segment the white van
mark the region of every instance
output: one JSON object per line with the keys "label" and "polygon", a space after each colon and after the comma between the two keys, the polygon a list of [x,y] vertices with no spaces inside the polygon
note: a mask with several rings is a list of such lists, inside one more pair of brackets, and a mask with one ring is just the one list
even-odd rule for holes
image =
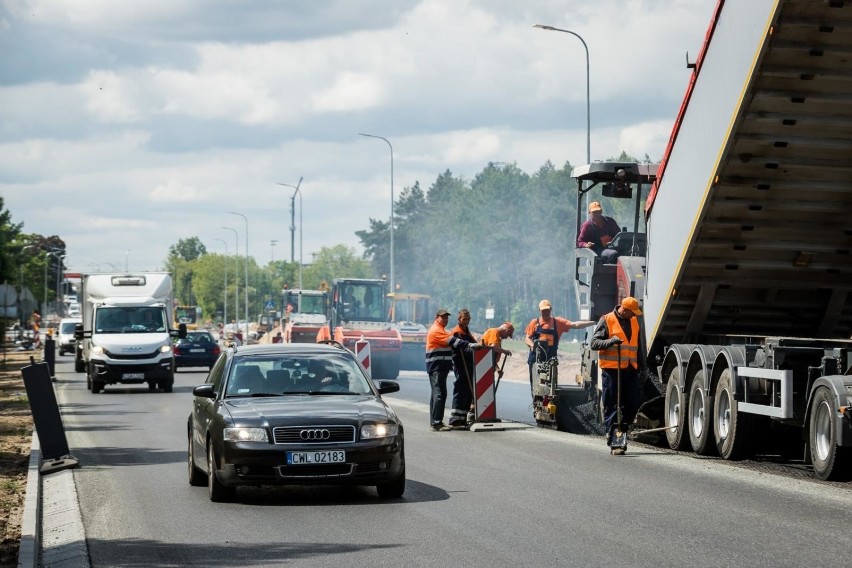
{"label": "white van", "polygon": [[64,355],[66,353],[74,353],[76,341],[74,336],[76,324],[81,323],[83,319],[79,318],[65,318],[60,321],[56,342],[59,356]]}

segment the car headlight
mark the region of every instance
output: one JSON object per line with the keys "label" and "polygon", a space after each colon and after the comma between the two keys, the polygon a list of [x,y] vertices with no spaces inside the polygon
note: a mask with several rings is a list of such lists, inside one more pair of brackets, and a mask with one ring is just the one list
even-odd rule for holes
{"label": "car headlight", "polygon": [[104,348],[101,346],[93,346],[92,348],[92,352],[97,355],[103,355],[104,353]]}
{"label": "car headlight", "polygon": [[166,353],[171,351],[172,350],[172,346],[170,345],[164,345],[160,347],[160,352],[162,353]]}
{"label": "car headlight", "polygon": [[262,428],[224,428],[224,440],[230,442],[268,442],[268,439],[266,429]]}
{"label": "car headlight", "polygon": [[365,425],[361,427],[361,439],[375,439],[396,436],[398,432],[398,424],[384,423],[382,424],[375,424]]}

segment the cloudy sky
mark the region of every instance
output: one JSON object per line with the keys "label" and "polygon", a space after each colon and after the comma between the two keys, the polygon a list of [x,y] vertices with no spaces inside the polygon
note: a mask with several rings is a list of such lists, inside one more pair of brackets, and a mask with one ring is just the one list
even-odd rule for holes
{"label": "cloudy sky", "polygon": [[24,231],[61,237],[68,245],[67,266],[73,271],[161,269],[169,247],[180,239],[196,236],[213,252],[234,252],[237,229],[241,255],[245,251],[246,222],[235,211],[248,219],[248,252],[260,263],[291,257],[290,204],[295,185],[303,178],[296,204],[295,256],[310,262],[311,253],[342,242],[361,251],[354,231],[369,228],[369,218],[389,219],[391,198],[391,150],[383,140],[358,136],[359,131],[387,138],[393,147],[394,194],[418,181],[426,190],[444,170],[470,179],[491,161],[512,163],[532,174],[544,163],[586,163],[585,51],[580,40],[569,34],[532,28],[537,23],[575,31],[585,40],[590,53],[591,160],[627,153],[659,161],[689,79],[685,57],[695,60],[717,0],[0,0],[0,192],[15,221],[24,223]]}

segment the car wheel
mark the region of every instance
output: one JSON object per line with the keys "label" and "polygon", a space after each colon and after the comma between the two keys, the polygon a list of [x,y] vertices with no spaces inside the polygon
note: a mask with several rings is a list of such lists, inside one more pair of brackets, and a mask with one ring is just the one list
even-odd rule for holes
{"label": "car wheel", "polygon": [[160,380],[159,385],[162,389],[164,393],[169,393],[173,392],[173,387],[174,381],[173,377],[171,380],[165,381],[161,381]]}
{"label": "car wheel", "polygon": [[210,500],[214,502],[227,502],[232,500],[235,495],[235,488],[222,485],[216,474],[216,462],[213,445],[212,443],[208,443],[207,456],[207,473],[208,491]]}
{"label": "car wheel", "polygon": [[104,389],[104,383],[105,382],[101,381],[92,380],[91,385],[91,393],[96,394],[100,392]]}
{"label": "car wheel", "polygon": [[202,486],[205,484],[206,478],[202,471],[197,468],[194,462],[194,454],[193,449],[192,434],[190,429],[188,436],[187,460],[188,464],[188,481],[191,486]]}
{"label": "car wheel", "polygon": [[376,488],[378,496],[384,499],[396,499],[402,497],[405,489],[406,479],[405,469],[404,466],[399,476],[387,482],[381,483],[376,485]]}
{"label": "car wheel", "polygon": [[152,391],[156,391],[158,386],[156,381],[149,381],[148,384],[148,390],[154,392]]}

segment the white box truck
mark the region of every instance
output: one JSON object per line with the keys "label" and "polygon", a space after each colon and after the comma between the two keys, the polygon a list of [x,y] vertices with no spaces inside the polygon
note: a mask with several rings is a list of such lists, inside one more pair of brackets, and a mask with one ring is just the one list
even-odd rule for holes
{"label": "white box truck", "polygon": [[81,284],[82,322],[75,333],[81,348],[77,350],[75,371],[87,373],[87,388],[96,394],[109,384],[132,384],[147,383],[150,391],[160,388],[165,392],[172,392],[174,379],[174,360],[172,348],[172,337],[185,337],[185,326],[181,325],[179,330],[169,329],[173,320],[171,290],[171,277],[169,273],[141,273],[137,274],[101,274],[83,275]]}

